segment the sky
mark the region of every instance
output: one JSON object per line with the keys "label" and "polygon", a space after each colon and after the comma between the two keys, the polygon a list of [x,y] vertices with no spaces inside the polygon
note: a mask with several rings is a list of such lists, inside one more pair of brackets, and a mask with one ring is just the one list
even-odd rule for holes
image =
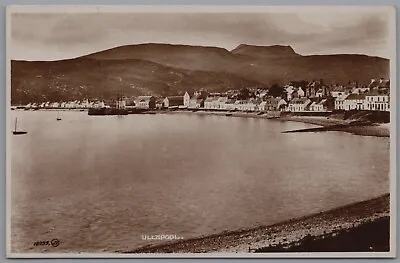
{"label": "sky", "polygon": [[208,46],[215,46],[231,50],[240,44],[259,45],[290,45],[298,53],[303,55],[322,54],[363,54],[388,58],[394,44],[389,39],[389,21],[388,13],[383,11],[371,12],[343,12],[327,10],[323,12],[223,13],[26,13],[12,13],[10,19],[10,34],[11,38],[8,51],[11,59],[22,60],[56,60],[72,58],[123,45],[150,43],[160,43]]}

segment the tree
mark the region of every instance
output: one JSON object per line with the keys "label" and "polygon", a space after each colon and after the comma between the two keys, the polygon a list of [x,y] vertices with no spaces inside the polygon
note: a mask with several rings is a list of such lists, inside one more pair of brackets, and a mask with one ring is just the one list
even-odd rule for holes
{"label": "tree", "polygon": [[278,84],[274,84],[269,88],[268,93],[269,96],[278,97],[283,97],[285,92],[284,88],[278,85]]}
{"label": "tree", "polygon": [[245,100],[249,99],[250,95],[250,93],[249,89],[245,88],[242,88],[239,93],[238,95],[238,99],[241,100]]}

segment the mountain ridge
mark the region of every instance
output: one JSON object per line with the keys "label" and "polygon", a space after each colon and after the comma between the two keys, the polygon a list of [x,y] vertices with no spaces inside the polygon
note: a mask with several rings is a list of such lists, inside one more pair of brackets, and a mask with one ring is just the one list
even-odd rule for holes
{"label": "mountain ridge", "polygon": [[[127,45],[93,53],[83,56],[66,60],[48,61],[21,61],[15,60],[11,61],[12,81],[12,101],[44,100],[50,98],[67,100],[86,97],[113,96],[117,89],[129,95],[149,94],[162,96],[182,93],[187,90],[202,88],[214,91],[221,91],[243,87],[261,87],[265,88],[275,83],[284,84],[293,80],[302,80],[323,79],[328,83],[332,82],[345,84],[350,81],[368,84],[372,78],[389,78],[389,59],[356,54],[315,55],[304,56],[296,53],[291,46],[258,46],[242,44],[230,51],[223,48],[167,44],[152,44]],[[182,79],[178,81],[174,76],[180,75]]]}

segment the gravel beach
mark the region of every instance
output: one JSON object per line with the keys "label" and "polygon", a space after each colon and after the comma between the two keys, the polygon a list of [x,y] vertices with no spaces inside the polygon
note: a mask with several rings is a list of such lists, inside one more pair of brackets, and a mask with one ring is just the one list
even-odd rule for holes
{"label": "gravel beach", "polygon": [[[246,229],[221,233],[209,236],[169,243],[162,245],[144,247],[130,251],[125,251],[125,253],[199,253],[222,252],[234,252],[232,253],[245,252],[250,253],[266,251],[271,247],[280,248],[285,248],[285,251],[296,251],[296,249],[290,250],[310,239],[314,240],[329,237],[331,239],[331,246],[335,246],[335,239],[342,233],[347,233],[360,227],[367,228],[363,232],[376,228],[375,223],[384,220],[388,225],[390,199],[389,194],[385,194],[376,198],[361,202],[352,204],[316,214],[283,222],[268,226],[262,226],[252,229]],[[389,232],[385,233],[383,239],[383,244],[368,246],[368,251],[377,251],[386,250],[389,246]],[[357,248],[357,243],[354,243],[354,249]],[[359,235],[358,231],[352,235]],[[340,246],[341,243],[337,242],[336,245]],[[324,251],[324,249],[319,248],[319,251]],[[352,250],[350,247],[346,250]],[[373,232],[369,232],[373,236]]]}

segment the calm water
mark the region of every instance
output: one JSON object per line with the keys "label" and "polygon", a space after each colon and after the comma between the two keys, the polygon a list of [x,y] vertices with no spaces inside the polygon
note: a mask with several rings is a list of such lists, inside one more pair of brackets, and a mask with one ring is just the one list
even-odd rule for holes
{"label": "calm water", "polygon": [[[236,229],[254,227],[333,208],[337,206],[370,198],[389,191],[389,138],[362,137],[340,132],[284,134],[280,132],[291,129],[313,127],[307,124],[258,119],[235,118],[222,116],[174,115],[141,115],[94,117],[88,116],[86,112],[61,112],[62,121],[56,122],[57,112],[33,112],[15,111],[11,114],[18,117],[19,127],[30,132],[22,136],[12,136],[12,247],[14,252],[32,251],[73,252],[84,251],[88,252],[128,250],[151,243],[142,239],[141,235],[162,234],[174,234],[187,238]],[[34,248],[33,241],[59,239],[61,244],[56,248]],[[12,117],[10,125],[15,124]]]}

